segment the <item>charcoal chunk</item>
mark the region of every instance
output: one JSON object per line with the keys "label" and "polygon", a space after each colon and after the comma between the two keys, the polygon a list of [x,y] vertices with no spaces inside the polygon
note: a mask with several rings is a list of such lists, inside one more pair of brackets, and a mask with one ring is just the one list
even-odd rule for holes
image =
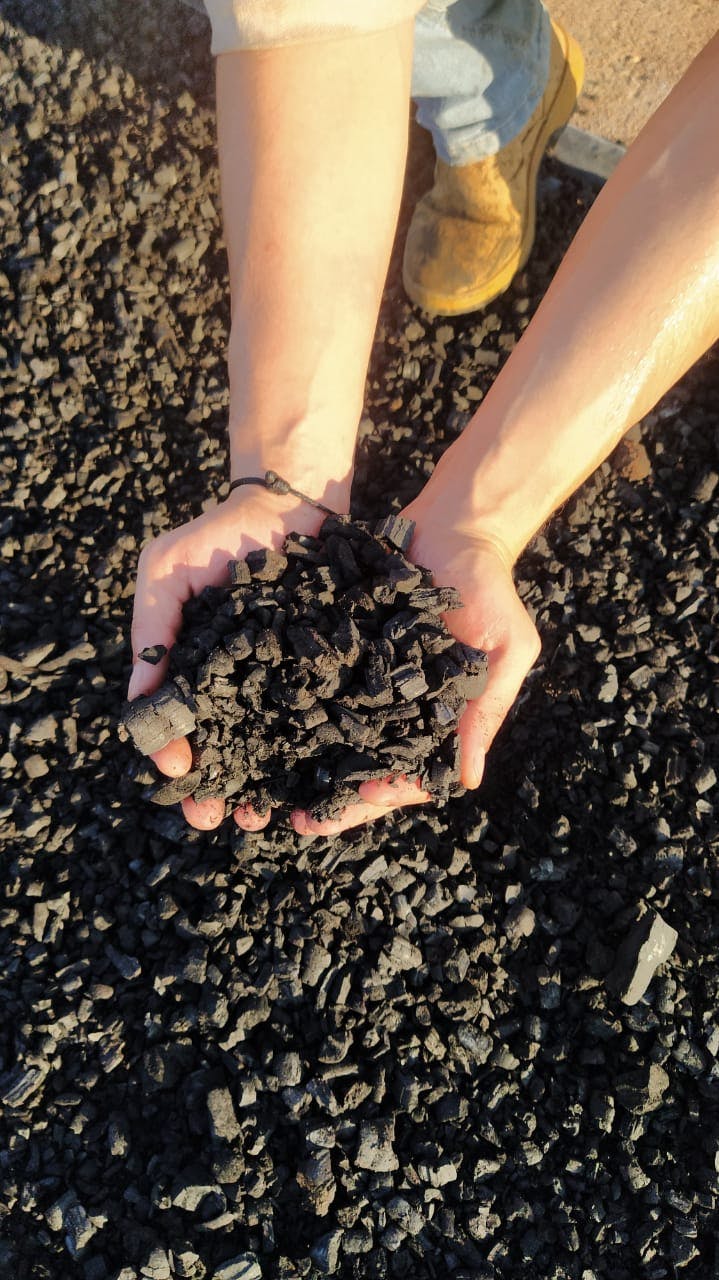
{"label": "charcoal chunk", "polygon": [[357,1167],[375,1172],[386,1172],[399,1168],[399,1162],[394,1150],[394,1122],[388,1119],[364,1120],[360,1127],[354,1161]]}
{"label": "charcoal chunk", "polygon": [[291,645],[296,657],[316,661],[330,653],[329,645],[314,627],[294,625],[287,628],[287,638]]}
{"label": "charcoal chunk", "polygon": [[361,572],[351,546],[347,539],[336,535],[328,536],[325,543],[325,549],[330,565],[335,572],[333,576],[338,586],[350,586],[355,584],[361,579]]}
{"label": "charcoal chunk", "polygon": [[253,632],[246,628],[232,636],[225,639],[225,646],[228,653],[236,663],[240,663],[247,659],[253,652],[255,636]]}
{"label": "charcoal chunk", "polygon": [[255,1253],[245,1252],[222,1264],[212,1274],[212,1280],[262,1280],[262,1269],[258,1258]]}
{"label": "charcoal chunk", "polygon": [[634,1005],[642,998],[654,976],[656,969],[668,959],[676,944],[678,936],[677,931],[667,924],[657,912],[650,908],[643,911],[618,950],[614,966],[608,978],[608,983],[626,1005]]}
{"label": "charcoal chunk", "polygon": [[395,555],[389,555],[384,565],[389,581],[399,593],[407,594],[421,585],[423,576],[422,570],[417,566],[408,562],[403,556]]}
{"label": "charcoal chunk", "polygon": [[338,781],[354,785],[372,779],[386,776],[386,765],[378,760],[376,756],[368,752],[352,752],[343,757],[335,768],[335,776]]}
{"label": "charcoal chunk", "polygon": [[18,1108],[26,1104],[33,1095],[41,1088],[50,1067],[34,1065],[26,1068],[19,1067],[0,1076],[0,1100],[5,1106]]}
{"label": "charcoal chunk", "polygon": [[421,697],[428,689],[427,681],[422,670],[410,664],[406,664],[395,669],[392,673],[392,681],[400,696],[407,701],[414,701]]}
{"label": "charcoal chunk", "polygon": [[228,563],[228,570],[232,586],[246,586],[250,584],[251,580],[251,570],[248,560],[230,560]]}
{"label": "charcoal chunk", "polygon": [[319,1218],[326,1215],[335,1197],[337,1188],[332,1170],[331,1154],[329,1150],[322,1150],[301,1165],[297,1173],[297,1183],[303,1191],[305,1202]]}
{"label": "charcoal chunk", "polygon": [[409,606],[419,611],[430,610],[437,613],[455,610],[461,608],[462,602],[460,594],[454,587],[440,587],[424,586],[416,588],[410,592],[407,598]]}
{"label": "charcoal chunk", "polygon": [[138,655],[139,659],[152,665],[158,665],[167,654],[168,650],[164,645],[158,644],[143,648]]}
{"label": "charcoal chunk", "polygon": [[193,770],[178,778],[169,779],[149,790],[148,797],[154,804],[166,806],[178,803],[195,792],[200,784],[201,774],[200,770]]}
{"label": "charcoal chunk", "polygon": [[661,1106],[663,1097],[669,1086],[669,1076],[662,1066],[655,1063],[646,1063],[635,1070],[619,1076],[616,1082],[615,1091],[617,1099],[621,1105],[631,1112],[642,1115],[654,1111]]}
{"label": "charcoal chunk", "polygon": [[337,651],[348,664],[353,665],[358,661],[362,647],[360,633],[355,623],[351,617],[346,616],[341,618],[331,637],[332,644]]}
{"label": "charcoal chunk", "polygon": [[145,1263],[141,1266],[141,1274],[151,1280],[171,1280],[172,1274],[169,1258],[165,1250],[156,1246],[151,1252]]}
{"label": "charcoal chunk", "polygon": [[154,754],[173,740],[192,733],[196,724],[195,714],[175,682],[169,681],[151,695],[140,697],[127,705],[122,717],[122,721],[130,734],[137,749],[144,755]]}
{"label": "charcoal chunk", "polygon": [[270,666],[277,666],[282,661],[282,647],[280,641],[271,629],[264,629],[259,632],[255,645],[255,654],[259,661]]}
{"label": "charcoal chunk", "polygon": [[384,539],[404,553],[408,551],[414,535],[415,526],[413,521],[398,515],[388,515],[375,526],[375,536]]}
{"label": "charcoal chunk", "polygon": [[287,566],[287,557],[280,552],[267,548],[262,548],[249,552],[245,559],[252,578],[265,582],[276,582],[283,574]]}
{"label": "charcoal chunk", "polygon": [[340,1250],[342,1244],[343,1230],[336,1228],[318,1239],[310,1250],[310,1255],[318,1270],[323,1274],[333,1274],[338,1270]]}
{"label": "charcoal chunk", "polygon": [[388,1217],[393,1221],[407,1234],[415,1236],[421,1232],[424,1226],[424,1217],[419,1209],[402,1196],[394,1196],[388,1202],[386,1208]]}
{"label": "charcoal chunk", "polygon": [[211,1136],[216,1142],[235,1142],[241,1135],[241,1129],[237,1119],[231,1094],[227,1088],[217,1088],[211,1089],[207,1097]]}
{"label": "charcoal chunk", "polygon": [[76,1202],[68,1207],[63,1216],[63,1228],[65,1235],[65,1243],[69,1253],[75,1259],[79,1259],[85,1251],[97,1229],[90,1220],[84,1207]]}

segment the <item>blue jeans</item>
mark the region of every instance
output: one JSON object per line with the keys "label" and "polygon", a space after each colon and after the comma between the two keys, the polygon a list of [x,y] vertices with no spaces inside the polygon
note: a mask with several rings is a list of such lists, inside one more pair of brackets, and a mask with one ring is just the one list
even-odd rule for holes
{"label": "blue jeans", "polygon": [[427,0],[415,23],[415,46],[411,93],[417,104],[417,121],[431,132],[437,156],[450,165],[462,165],[494,154],[520,133],[537,107],[546,86],[549,67],[550,27],[549,15],[540,0]]}
{"label": "blue jeans", "polygon": [[[496,153],[522,130],[541,99],[548,78],[550,33],[549,16],[540,0],[427,0],[415,23],[415,46],[411,94],[416,101],[418,122],[431,132],[438,157],[452,165],[461,165]],[[184,0],[193,7],[202,10],[202,0]]]}

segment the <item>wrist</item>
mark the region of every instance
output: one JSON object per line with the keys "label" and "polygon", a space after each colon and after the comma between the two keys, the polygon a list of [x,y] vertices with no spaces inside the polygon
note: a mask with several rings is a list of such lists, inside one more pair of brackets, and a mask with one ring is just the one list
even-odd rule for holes
{"label": "wrist", "polygon": [[479,449],[475,439],[470,447],[463,436],[439,461],[431,478],[405,513],[423,528],[430,528],[466,543],[491,544],[507,568],[511,569],[524,548],[552,512],[546,482],[528,469],[517,466],[517,449],[505,451],[497,441]]}
{"label": "wrist", "polygon": [[339,424],[333,429],[329,421],[322,418],[297,417],[279,418],[270,425],[260,421],[234,417],[231,413],[229,427],[231,480],[250,475],[263,476],[270,469],[292,486],[337,511],[348,512],[353,470],[354,451],[357,425]]}
{"label": "wrist", "polygon": [[588,406],[563,403],[561,394],[553,395],[551,403],[542,403],[542,398],[528,395],[526,387],[506,405],[495,395],[493,404],[489,397],[454,445],[444,454],[419,499],[424,517],[471,538],[494,542],[514,563],[538,530],[610,453],[630,423],[608,405],[597,402]]}

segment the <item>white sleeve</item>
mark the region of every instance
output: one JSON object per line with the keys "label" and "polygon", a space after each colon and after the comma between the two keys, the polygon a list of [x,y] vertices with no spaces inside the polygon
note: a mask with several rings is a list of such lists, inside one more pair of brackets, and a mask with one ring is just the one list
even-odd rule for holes
{"label": "white sleeve", "polygon": [[307,41],[363,34],[386,29],[414,17],[422,7],[423,0],[203,0],[212,26],[212,54],[247,49],[256,49]]}

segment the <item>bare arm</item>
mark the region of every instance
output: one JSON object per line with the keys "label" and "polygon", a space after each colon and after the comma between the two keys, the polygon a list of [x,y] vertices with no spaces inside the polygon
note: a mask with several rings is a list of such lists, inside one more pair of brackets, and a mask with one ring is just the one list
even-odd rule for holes
{"label": "bare arm", "polygon": [[[232,301],[232,322],[229,348],[231,469],[233,477],[277,471],[297,488],[339,510],[348,509],[354,448],[368,359],[397,216],[404,172],[413,24],[406,23],[381,33],[219,56],[217,70],[219,152]],[[140,557],[132,630],[134,664],[128,697],[147,693],[163,683],[167,662],[152,667],[137,657],[147,644],[172,646],[181,623],[182,603],[205,587],[225,582],[229,558],[243,558],[254,546],[279,545],[290,530],[314,533],[321,519],[312,507],[256,489],[241,488],[201,517],[150,542]],[[210,798],[197,805],[189,798],[182,806],[191,825],[212,829],[222,820],[225,805]],[[191,766],[190,748],[184,739],[168,745],[154,758],[162,772],[179,776]],[[241,826],[263,825],[267,818],[236,811]]]}
{"label": "bare arm", "polygon": [[[719,114],[719,36],[710,43],[636,141],[587,216],[538,311],[472,422],[441,460],[428,484],[406,513],[418,523],[411,555],[432,569],[436,580],[459,588],[465,607],[448,615],[447,622],[458,638],[489,652],[489,681],[481,698],[469,704],[460,726],[463,782],[472,788],[481,782],[486,754],[540,649],[538,633],[514,589],[511,570],[516,557],[543,522],[609,453],[622,436],[719,336],[719,148],[716,125]],[[405,779],[394,786],[370,781],[360,788],[360,802],[333,823],[315,823],[308,814],[296,815],[295,826],[305,834],[328,834],[422,799],[418,787]]]}
{"label": "bare arm", "polygon": [[405,168],[412,27],[407,24],[373,35],[219,56],[217,67],[218,129],[224,220],[229,255],[232,310],[229,368],[231,390],[230,433],[233,473],[270,466],[313,495],[337,502],[346,501],[357,427],[360,418],[366,370],[395,227]]}
{"label": "bare arm", "polygon": [[496,540],[511,563],[545,520],[610,452],[624,434],[719,336],[719,35],[709,44],[639,136],[591,209],[533,320],[463,437],[446,453],[415,507],[425,523],[449,519],[455,529]]}

